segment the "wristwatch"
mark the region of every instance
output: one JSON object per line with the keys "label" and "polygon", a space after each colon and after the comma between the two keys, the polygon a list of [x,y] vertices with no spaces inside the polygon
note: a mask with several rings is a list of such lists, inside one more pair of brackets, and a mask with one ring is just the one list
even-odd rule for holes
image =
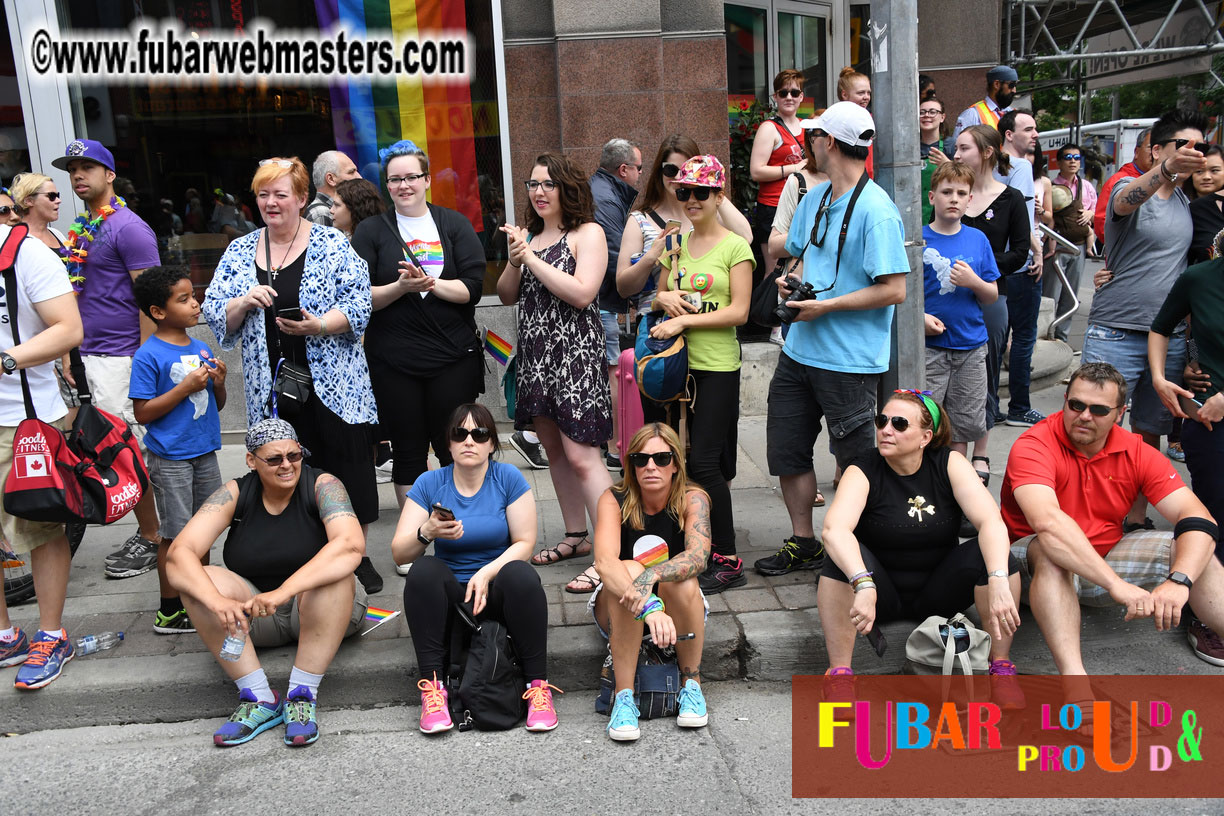
{"label": "wristwatch", "polygon": [[17,360],[6,352],[0,352],[0,365],[5,373],[11,373],[17,370]]}
{"label": "wristwatch", "polygon": [[1168,576],[1167,580],[1184,586],[1188,589],[1192,589],[1193,585],[1193,581],[1188,576],[1183,573],[1174,571]]}
{"label": "wristwatch", "polygon": [[1007,571],[1003,569],[988,572],[988,578],[992,578],[997,577],[1006,579],[1010,575]]}
{"label": "wristwatch", "polygon": [[434,542],[430,539],[425,537],[421,531],[421,527],[418,527],[417,536],[418,541],[423,545],[427,547]]}

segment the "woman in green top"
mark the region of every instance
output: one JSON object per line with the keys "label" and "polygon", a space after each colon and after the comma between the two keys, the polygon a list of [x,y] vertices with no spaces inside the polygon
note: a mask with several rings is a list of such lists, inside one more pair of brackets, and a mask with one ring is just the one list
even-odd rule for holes
{"label": "woman in green top", "polygon": [[740,350],[735,328],[746,321],[752,285],[753,257],[749,243],[720,224],[716,212],[724,199],[725,169],[716,157],[700,154],[685,162],[674,182],[677,200],[693,227],[674,250],[659,258],[664,270],[653,309],[665,311],[668,317],[650,330],[655,337],[666,338],[685,332],[694,399],[687,403],[690,451],[688,459],[688,476],[710,494],[713,550],[709,564],[698,580],[706,595],[746,583],[742,560],[737,557],[729,482],[735,476],[740,379]]}

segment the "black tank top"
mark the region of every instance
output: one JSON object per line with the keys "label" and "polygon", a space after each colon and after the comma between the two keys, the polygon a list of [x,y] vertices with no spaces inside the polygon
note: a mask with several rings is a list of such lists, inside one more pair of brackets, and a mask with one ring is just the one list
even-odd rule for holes
{"label": "black tank top", "polygon": [[323,472],[303,464],[298,484],[285,509],[277,516],[267,511],[262,498],[262,483],[257,472],[253,471],[238,479],[239,493],[235,513],[223,549],[223,559],[227,568],[252,583],[262,592],[274,590],[318,553],[327,541],[326,531],[319,516],[314,483]]}
{"label": "black tank top", "polygon": [[[308,367],[308,362],[305,337],[300,335],[289,335],[281,332],[275,321],[277,310],[295,308],[299,307],[299,301],[301,282],[305,269],[305,260],[307,252],[303,251],[295,260],[278,270],[272,287],[278,292],[273,308],[263,309],[270,367],[274,379],[278,360],[277,354],[278,342],[281,356],[288,361]],[[262,282],[268,279],[267,270],[256,270]]]}
{"label": "black tank top", "polygon": [[[635,529],[624,521],[621,526],[621,560],[636,560],[648,567],[661,563],[684,552],[684,530],[677,520],[665,509],[659,513],[652,515],[643,513],[644,525],[642,530]],[[624,496],[613,488],[613,495],[623,508]]]}

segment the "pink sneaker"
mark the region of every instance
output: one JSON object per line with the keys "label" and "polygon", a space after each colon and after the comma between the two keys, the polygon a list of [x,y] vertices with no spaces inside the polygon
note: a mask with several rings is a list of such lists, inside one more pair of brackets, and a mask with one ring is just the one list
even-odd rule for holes
{"label": "pink sneaker", "polygon": [[545,680],[538,679],[532,681],[529,688],[523,693],[523,699],[528,700],[528,710],[526,722],[526,729],[530,731],[551,731],[557,727],[558,721],[552,698],[552,690],[563,693],[560,689],[552,686]]}
{"label": "pink sneaker", "polygon": [[421,691],[421,711],[419,728],[422,733],[429,734],[444,732],[452,729],[453,725],[448,706],[448,694],[442,682],[438,681],[435,673],[433,682],[423,679],[418,682],[418,687]]}
{"label": "pink sneaker", "polygon": [[1017,710],[1025,708],[1026,700],[1022,690],[1016,678],[1017,672],[1015,664],[1009,660],[1002,659],[991,661],[988,672],[991,690],[991,700],[1003,710]]}

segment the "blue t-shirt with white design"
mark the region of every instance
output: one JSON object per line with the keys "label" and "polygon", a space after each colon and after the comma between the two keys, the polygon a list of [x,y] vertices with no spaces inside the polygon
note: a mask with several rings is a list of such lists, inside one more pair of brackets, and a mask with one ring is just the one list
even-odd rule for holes
{"label": "blue t-shirt with white design", "polygon": [[[146,425],[145,443],[149,450],[164,459],[177,460],[191,459],[219,450],[221,446],[219,414],[211,380],[204,389],[188,396],[163,416]],[[153,399],[172,390],[189,373],[201,365],[201,351],[210,359],[215,359],[207,344],[190,336],[186,346],[174,345],[151,335],[133,356],[129,393],[131,399]]]}
{"label": "blue t-shirt with white design", "polygon": [[922,229],[926,246],[923,253],[925,312],[940,319],[946,328],[942,334],[926,337],[926,346],[952,350],[973,350],[987,342],[987,332],[980,303],[972,290],[963,286],[954,286],[949,279],[952,265],[959,260],[964,261],[984,281],[995,281],[1000,277],[992,248],[984,233],[973,227],[962,225],[957,233],[950,235],[937,232],[929,224]]}

